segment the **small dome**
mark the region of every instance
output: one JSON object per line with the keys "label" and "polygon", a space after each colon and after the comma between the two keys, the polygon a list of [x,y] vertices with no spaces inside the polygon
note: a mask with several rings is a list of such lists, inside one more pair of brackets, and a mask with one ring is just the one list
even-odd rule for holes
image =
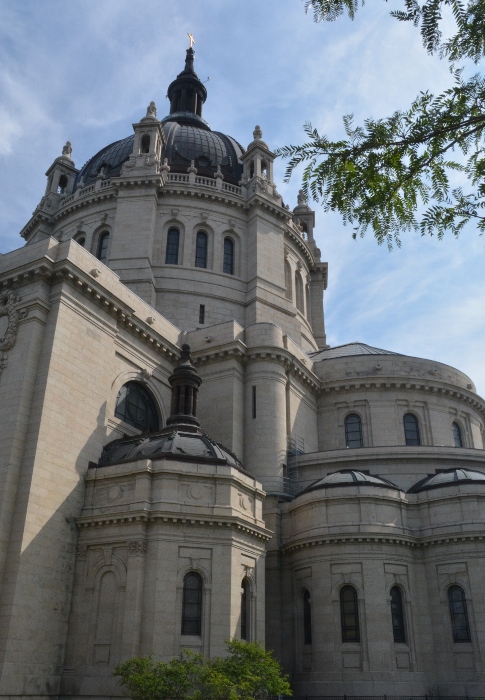
{"label": "small dome", "polygon": [[485,473],[470,469],[460,468],[453,468],[438,472],[423,479],[416,483],[409,489],[408,493],[416,493],[430,489],[466,483],[480,483],[485,485]]}
{"label": "small dome", "polygon": [[355,342],[354,342],[314,352],[309,354],[315,363],[324,360],[345,357],[363,355],[397,355],[402,356],[402,354],[387,350],[373,347],[363,343]]}
{"label": "small dome", "polygon": [[199,431],[191,432],[167,428],[152,435],[148,434],[114,440],[106,445],[97,466],[102,467],[125,462],[135,461],[141,459],[154,459],[161,457],[171,459],[194,461],[219,461],[243,471],[242,464],[236,456],[222,445],[213,441],[207,436]]}
{"label": "small dome", "polygon": [[346,486],[364,485],[391,488],[395,490],[400,490],[396,485],[389,481],[380,477],[374,476],[364,472],[355,470],[341,470],[327,475],[321,479],[316,481],[302,491],[299,495],[323,488]]}

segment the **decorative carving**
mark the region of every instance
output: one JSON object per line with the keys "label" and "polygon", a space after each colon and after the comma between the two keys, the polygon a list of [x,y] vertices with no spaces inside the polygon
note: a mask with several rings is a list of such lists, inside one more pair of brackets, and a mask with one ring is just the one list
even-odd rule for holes
{"label": "decorative carving", "polygon": [[11,289],[0,294],[0,317],[7,316],[8,322],[6,330],[2,338],[0,336],[0,376],[7,363],[7,352],[12,349],[15,344],[17,335],[19,322],[27,316],[28,312],[26,309],[18,309],[20,299]]}
{"label": "decorative carving", "polygon": [[195,161],[191,159],[191,163],[187,170],[188,173],[192,173],[197,174],[197,169],[195,166]]}
{"label": "decorative carving", "polygon": [[157,114],[157,110],[156,103],[152,100],[147,108],[146,118],[147,117],[156,118]]}
{"label": "decorative carving", "polygon": [[261,140],[263,135],[262,131],[259,125],[256,125],[254,130],[253,133],[253,137],[255,141]]}
{"label": "decorative carving", "polygon": [[72,150],[72,146],[70,141],[67,141],[62,150],[62,156],[66,157],[70,159],[71,159]]}
{"label": "decorative carving", "polygon": [[87,556],[88,550],[88,546],[85,544],[78,544],[76,548],[76,556],[79,558],[86,558]]}
{"label": "decorative carving", "polygon": [[168,159],[166,158],[164,158],[163,163],[161,166],[160,170],[163,172],[170,172],[170,167],[168,163]]}
{"label": "decorative carving", "polygon": [[136,540],[128,542],[128,555],[145,555],[147,551],[147,542],[144,540]]}

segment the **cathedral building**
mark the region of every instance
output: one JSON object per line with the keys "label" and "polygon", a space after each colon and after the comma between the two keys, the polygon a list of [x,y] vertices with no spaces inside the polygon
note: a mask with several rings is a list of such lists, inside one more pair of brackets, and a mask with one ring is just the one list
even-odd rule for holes
{"label": "cathedral building", "polygon": [[202,116],[207,91],[194,70],[194,50],[188,48],[184,69],[168,87],[169,115],[160,119],[153,101],[127,137],[105,147],[78,169],[69,141],[47,171],[46,191],[21,233],[26,245],[0,257],[0,617],[0,695],[35,700],[62,698],[103,700],[123,696],[112,671],[120,661],[139,654],[170,661],[186,647],[210,656],[223,654],[225,639],[259,640],[275,652],[299,696],[366,696],[483,695],[485,688],[485,404],[470,378],[450,366],[353,342],[334,348],[326,344],[323,305],[328,270],[314,239],[315,216],[301,192],[294,208],[283,202],[273,178],[274,155],[257,125],[247,149],[230,136],[212,129]]}

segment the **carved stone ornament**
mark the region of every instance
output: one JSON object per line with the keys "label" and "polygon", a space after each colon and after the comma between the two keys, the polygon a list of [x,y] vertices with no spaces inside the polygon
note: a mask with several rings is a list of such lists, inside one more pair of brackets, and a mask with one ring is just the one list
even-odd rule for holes
{"label": "carved stone ornament", "polygon": [[0,317],[6,316],[8,320],[7,327],[4,334],[0,339],[0,376],[7,363],[7,352],[12,349],[15,344],[17,335],[19,322],[27,316],[28,310],[18,308],[20,298],[16,296],[12,290],[0,293]]}
{"label": "carved stone ornament", "polygon": [[128,542],[128,555],[145,555],[147,551],[147,542],[144,540],[136,540]]}

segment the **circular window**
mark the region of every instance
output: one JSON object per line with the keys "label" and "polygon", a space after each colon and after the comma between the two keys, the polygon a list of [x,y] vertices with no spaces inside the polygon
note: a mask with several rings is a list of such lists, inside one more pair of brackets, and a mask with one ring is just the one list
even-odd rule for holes
{"label": "circular window", "polygon": [[146,389],[137,382],[132,381],[124,385],[120,390],[116,403],[115,416],[132,426],[143,432],[153,432],[159,429],[159,423],[158,416],[155,404],[152,398]]}

